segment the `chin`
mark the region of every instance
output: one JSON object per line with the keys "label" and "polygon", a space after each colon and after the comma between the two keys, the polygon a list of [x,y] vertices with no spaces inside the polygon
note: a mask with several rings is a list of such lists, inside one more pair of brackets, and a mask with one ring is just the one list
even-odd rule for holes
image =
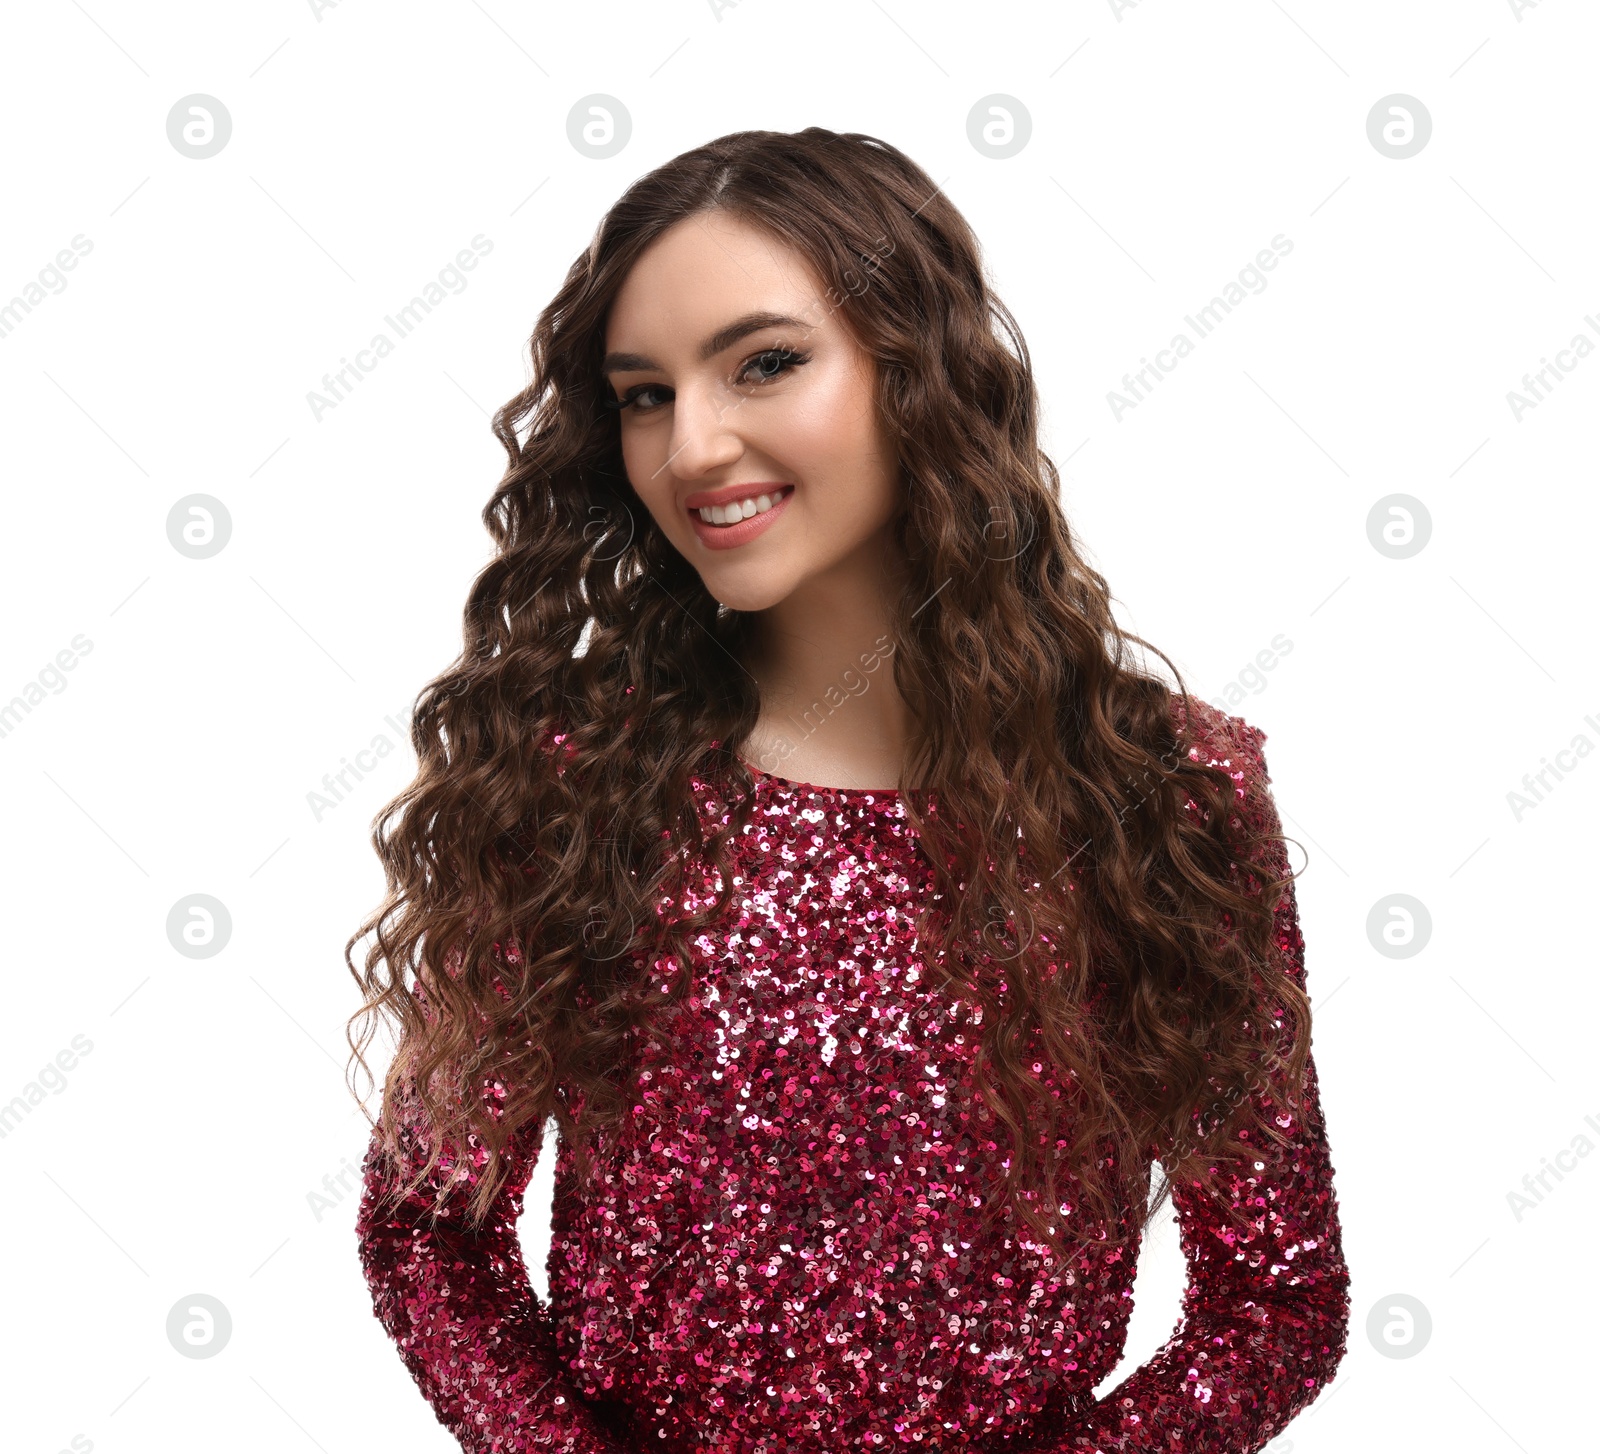
{"label": "chin", "polygon": [[726,608],[745,613],[760,612],[778,604],[792,592],[794,583],[788,579],[740,582],[713,572],[702,573],[702,581],[709,594]]}
{"label": "chin", "polygon": [[788,592],[725,592],[712,589],[711,593],[725,608],[747,614],[758,613],[779,604]]}

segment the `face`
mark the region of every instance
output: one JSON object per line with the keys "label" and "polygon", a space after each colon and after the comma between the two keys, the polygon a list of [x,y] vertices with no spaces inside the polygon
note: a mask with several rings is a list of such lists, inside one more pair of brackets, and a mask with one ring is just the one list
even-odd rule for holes
{"label": "face", "polygon": [[[755,612],[813,593],[852,572],[884,567],[888,526],[899,509],[897,455],[876,414],[874,360],[859,346],[804,257],[772,237],[720,211],[685,219],[658,238],[636,261],[612,305],[607,324],[605,373],[619,409],[621,450],[630,484],[670,542],[696,568],[712,597],[735,610]],[[700,506],[719,507],[719,523],[702,518]]]}

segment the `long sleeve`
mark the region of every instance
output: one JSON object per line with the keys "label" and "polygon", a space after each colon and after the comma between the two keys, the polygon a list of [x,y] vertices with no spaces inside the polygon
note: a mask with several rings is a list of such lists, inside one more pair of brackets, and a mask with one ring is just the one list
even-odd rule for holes
{"label": "long sleeve", "polygon": [[[481,1230],[474,1231],[464,1214],[476,1181],[476,1169],[467,1164],[436,1224],[428,1216],[440,1178],[454,1174],[448,1145],[431,1177],[389,1217],[377,1215],[378,1194],[390,1185],[393,1172],[375,1130],[363,1166],[363,1193],[357,1223],[360,1256],[378,1319],[397,1345],[402,1359],[437,1416],[470,1454],[519,1454],[537,1449],[571,1454],[622,1454],[627,1448],[619,1409],[588,1403],[566,1377],[555,1346],[552,1319],[530,1285],[515,1230],[543,1133],[536,1128],[515,1140],[511,1172]],[[426,1163],[411,1122],[403,1121],[403,1139],[410,1173]]]}
{"label": "long sleeve", "polygon": [[[1230,1225],[1221,1202],[1192,1185],[1174,1183],[1173,1195],[1188,1272],[1182,1319],[1173,1337],[1160,1351],[1102,1398],[1073,1415],[1040,1446],[1046,1454],[1144,1454],[1255,1454],[1330,1382],[1344,1354],[1349,1317],[1349,1284],[1315,1066],[1311,1061],[1297,1110],[1278,1113],[1287,1146],[1267,1146],[1250,1174],[1217,1177],[1218,1194],[1250,1214],[1243,1233]],[[1240,815],[1254,828],[1277,832],[1279,825],[1260,746],[1265,734],[1236,717],[1215,722],[1201,758],[1221,763],[1234,776]],[[1305,987],[1304,946],[1292,882],[1276,908],[1276,935],[1286,974]],[[1284,845],[1274,842],[1261,856],[1275,876],[1287,872]]]}

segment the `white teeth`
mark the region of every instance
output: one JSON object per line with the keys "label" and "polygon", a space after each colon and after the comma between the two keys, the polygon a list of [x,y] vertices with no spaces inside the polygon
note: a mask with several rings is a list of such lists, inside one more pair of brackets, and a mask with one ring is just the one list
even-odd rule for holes
{"label": "white teeth", "polygon": [[777,495],[762,494],[723,506],[700,507],[697,512],[704,522],[719,525],[732,524],[768,510],[783,495],[781,490]]}

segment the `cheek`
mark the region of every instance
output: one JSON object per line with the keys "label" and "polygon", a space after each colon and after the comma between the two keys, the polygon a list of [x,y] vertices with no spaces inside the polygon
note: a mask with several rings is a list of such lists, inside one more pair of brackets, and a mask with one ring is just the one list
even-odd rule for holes
{"label": "cheek", "polygon": [[794,419],[789,462],[812,486],[812,497],[845,532],[878,527],[897,507],[898,458],[879,425],[873,396],[853,377],[807,401],[805,412]]}
{"label": "cheek", "polygon": [[642,499],[648,486],[651,466],[647,463],[644,442],[634,431],[623,430],[620,440],[621,452],[627,477]]}
{"label": "cheek", "polygon": [[838,470],[860,485],[863,464],[876,454],[878,448],[871,397],[863,395],[858,379],[847,375],[808,395],[794,411],[787,413],[775,431],[771,446],[799,470],[811,470],[824,477]]}
{"label": "cheek", "polygon": [[671,473],[662,469],[658,447],[652,444],[646,432],[624,432],[620,441],[622,457],[626,476],[635,493],[660,524],[664,522],[664,512],[670,514],[674,509]]}

